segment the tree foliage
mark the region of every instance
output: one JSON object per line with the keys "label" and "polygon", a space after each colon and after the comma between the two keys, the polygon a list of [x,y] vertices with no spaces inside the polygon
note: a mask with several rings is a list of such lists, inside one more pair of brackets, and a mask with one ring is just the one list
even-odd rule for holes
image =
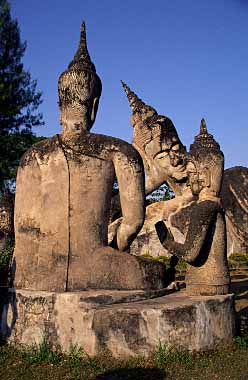
{"label": "tree foliage", "polygon": [[12,20],[10,10],[9,4],[7,0],[0,0],[0,192],[4,191],[14,179],[19,160],[21,156],[37,139],[32,131],[32,127],[43,125],[42,114],[36,111],[41,103],[41,92],[37,91],[37,82],[31,79],[30,73],[23,68],[22,59],[26,49],[26,42],[22,42],[20,36],[20,32],[17,20]]}
{"label": "tree foliage", "polygon": [[31,132],[24,129],[23,131],[2,135],[0,138],[0,193],[3,193],[8,190],[12,191],[16,187],[14,186],[16,174],[19,163],[21,157],[29,147],[40,140],[44,139],[44,137],[37,137]]}
{"label": "tree foliage", "polygon": [[149,204],[161,201],[165,201],[174,198],[174,194],[173,192],[166,183],[164,183],[157,189],[152,192],[146,199],[146,204],[149,205]]}

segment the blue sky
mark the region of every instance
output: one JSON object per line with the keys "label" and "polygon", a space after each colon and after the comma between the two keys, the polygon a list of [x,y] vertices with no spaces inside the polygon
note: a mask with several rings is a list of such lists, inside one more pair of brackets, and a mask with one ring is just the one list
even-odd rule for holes
{"label": "blue sky", "polygon": [[88,46],[89,52],[104,86],[96,121],[93,128],[93,132],[115,136],[131,142],[132,130],[130,123],[130,109],[119,79],[124,80],[144,101],[156,108],[159,113],[171,117],[183,142],[188,148],[198,131],[201,118],[205,118],[209,130],[220,144],[226,159],[226,167],[239,165],[247,166],[248,132],[248,0],[74,0],[44,0],[40,1],[28,0],[10,0],[13,17],[18,19],[22,39],[27,41],[27,48],[24,59],[25,68],[30,70],[32,77],[38,80],[38,87],[43,93],[43,103],[40,108],[44,115],[45,127],[34,130],[39,134],[49,136],[60,132],[57,92],[57,81],[60,74],[64,71],[74,55],[78,44],[81,20],[86,20]]}

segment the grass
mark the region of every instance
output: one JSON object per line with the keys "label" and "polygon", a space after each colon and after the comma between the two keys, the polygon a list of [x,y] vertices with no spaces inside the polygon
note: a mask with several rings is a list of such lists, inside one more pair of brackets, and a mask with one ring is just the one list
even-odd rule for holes
{"label": "grass", "polygon": [[231,261],[239,262],[243,262],[248,264],[248,254],[246,253],[232,253],[229,257],[228,259]]}
{"label": "grass", "polygon": [[[242,265],[244,264],[248,265],[248,254],[246,253],[232,253],[228,258],[228,262],[229,268],[233,268],[234,269],[239,268],[241,264]],[[143,257],[160,262],[166,266],[166,268],[170,268],[170,257],[164,256],[151,256],[148,251],[147,253],[143,255]],[[179,259],[175,269],[179,272],[186,270],[187,264],[186,262],[180,259]]]}
{"label": "grass", "polygon": [[157,351],[154,355],[154,360],[156,364],[159,368],[164,368],[165,364],[169,365],[170,364],[181,364],[190,367],[193,365],[193,354],[187,351],[179,351],[160,343]]}
{"label": "grass", "polygon": [[[248,380],[248,330],[243,328],[243,335],[235,337],[233,344],[215,349],[211,351],[198,353],[192,352],[178,351],[165,345],[160,342],[157,351],[148,358],[140,357],[123,360],[112,358],[107,352],[95,357],[89,357],[81,347],[71,346],[67,353],[62,353],[59,347],[51,349],[44,340],[39,346],[23,347],[16,347],[9,345],[3,345],[0,349],[0,380],[94,380],[190,380]],[[235,292],[239,298],[244,290],[241,286]],[[247,310],[247,302],[243,308]]]}
{"label": "grass", "polygon": [[43,341],[38,347],[18,348],[9,345],[0,347],[0,379],[7,380],[39,380],[43,379],[50,380],[78,380],[82,379],[111,380],[137,379],[141,380],[146,379],[158,380],[162,379],[171,380],[208,380],[212,379],[227,380],[248,380],[248,346],[243,338],[237,339],[231,346],[219,347],[212,351],[198,353],[180,352],[167,347],[160,343],[157,351],[149,358],[140,357],[123,360],[119,359],[115,359],[106,353],[94,358],[90,358],[83,350],[75,346],[71,347],[67,354],[62,353],[59,349],[51,350],[47,344]]}

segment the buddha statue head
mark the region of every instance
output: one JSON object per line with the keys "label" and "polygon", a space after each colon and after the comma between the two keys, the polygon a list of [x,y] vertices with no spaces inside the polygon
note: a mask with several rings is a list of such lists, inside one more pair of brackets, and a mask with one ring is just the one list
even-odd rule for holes
{"label": "buddha statue head", "polygon": [[128,98],[132,112],[131,123],[134,129],[133,140],[133,144],[140,149],[139,150],[143,158],[146,156],[155,165],[161,170],[167,173],[168,176],[176,180],[180,180],[186,177],[184,155],[185,157],[185,148],[179,138],[176,130],[172,122],[168,117],[158,114],[156,110],[142,101],[123,81],[122,84]]}
{"label": "buddha statue head", "polygon": [[208,133],[205,121],[203,118],[201,121],[199,134],[195,138],[194,143],[190,145],[189,157],[187,165],[188,182],[193,194],[198,195],[200,200],[209,199],[215,199],[219,198],[219,194],[221,189],[224,166],[224,156],[219,145],[211,134]]}
{"label": "buddha statue head", "polygon": [[58,82],[58,92],[59,98],[60,118],[63,128],[63,133],[72,132],[81,132],[84,130],[89,131],[93,125],[97,113],[98,105],[101,94],[102,87],[100,78],[96,73],[95,67],[91,60],[87,47],[85,24],[83,21],[81,28],[80,42],[76,53],[67,70],[64,71],[61,75]]}

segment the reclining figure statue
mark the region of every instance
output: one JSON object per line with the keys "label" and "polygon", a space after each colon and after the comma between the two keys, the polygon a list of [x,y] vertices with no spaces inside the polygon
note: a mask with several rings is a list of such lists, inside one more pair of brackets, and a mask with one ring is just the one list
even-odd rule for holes
{"label": "reclining figure statue", "polygon": [[[60,118],[63,129],[62,133],[34,145],[22,158],[17,176],[15,210],[15,235],[16,243],[13,263],[16,267],[15,284],[17,288],[52,291],[71,291],[91,288],[106,289],[158,289],[164,287],[164,268],[162,264],[131,255],[125,252],[142,227],[144,220],[144,171],[142,161],[137,151],[129,144],[119,139],[89,132],[95,120],[101,91],[101,81],[97,74],[88,52],[86,42],[85,27],[83,23],[82,27],[79,47],[67,70],[60,75],[58,89],[59,95]],[[115,175],[118,181],[123,219],[117,229],[110,248],[108,244],[107,233],[112,191]]]}
{"label": "reclining figure statue", "polygon": [[[219,145],[207,131],[204,119],[202,120],[199,134],[195,139],[195,143],[191,145],[189,156],[182,144],[171,120],[165,116],[158,115],[155,109],[143,102],[126,84],[122,83],[128,98],[132,112],[131,123],[133,127],[133,144],[142,157],[146,171],[146,190],[147,194],[166,181],[175,193],[175,198],[165,201],[158,202],[147,207],[146,212],[146,220],[140,235],[136,239],[131,249],[138,253],[136,247],[143,244],[147,250],[147,240],[151,237],[154,248],[154,240],[153,231],[149,231],[147,227],[154,224],[165,251],[159,247],[160,255],[173,254],[172,258],[180,257],[188,263],[186,279],[188,292],[192,294],[228,294],[230,281],[227,262],[225,213],[221,205],[221,189],[224,166],[224,157]],[[157,244],[155,251],[149,253],[155,256],[157,248]]]}
{"label": "reclining figure statue", "polygon": [[[166,183],[175,194],[175,198],[165,201],[162,200],[151,204],[146,208],[146,216],[144,224],[138,236],[133,243],[131,247],[131,252],[139,255],[148,252],[159,256],[161,250],[161,246],[157,238],[154,226],[158,220],[163,220],[169,222],[171,214],[179,208],[184,206],[195,198],[187,185],[186,160],[186,151],[171,120],[166,116],[158,115],[155,109],[141,100],[125,83],[122,83],[130,104],[132,112],[131,121],[133,129],[133,145],[140,154],[142,158],[146,172],[146,195],[158,188],[161,184]],[[233,167],[224,171],[223,177],[223,181],[220,194],[225,212],[225,216],[227,228],[227,246],[228,254],[236,252],[247,253],[248,231],[248,210],[247,206],[248,202],[248,193],[247,189],[248,177],[248,168],[242,167]],[[113,215],[119,216],[116,199],[113,203],[114,212]],[[177,240],[182,238],[181,234],[174,231],[177,235]]]}

